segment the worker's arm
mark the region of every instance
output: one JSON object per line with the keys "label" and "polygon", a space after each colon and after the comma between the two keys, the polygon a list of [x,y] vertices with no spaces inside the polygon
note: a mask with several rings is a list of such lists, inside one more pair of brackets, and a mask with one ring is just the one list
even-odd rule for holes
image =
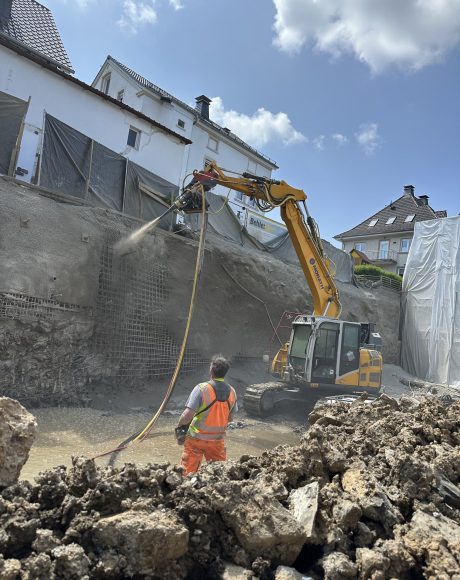
{"label": "worker's arm", "polygon": [[194,416],[200,407],[202,403],[202,394],[198,384],[192,391],[186,403],[185,409],[182,414],[179,420],[178,427],[190,424]]}
{"label": "worker's arm", "polygon": [[186,425],[190,424],[195,414],[194,410],[187,407],[186,407],[179,420],[178,426]]}

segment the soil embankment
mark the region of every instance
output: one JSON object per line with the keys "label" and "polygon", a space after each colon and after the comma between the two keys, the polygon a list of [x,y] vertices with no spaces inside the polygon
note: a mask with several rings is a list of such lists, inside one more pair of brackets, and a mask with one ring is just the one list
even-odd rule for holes
{"label": "soil embankment", "polygon": [[71,469],[56,468],[40,475],[34,483],[22,482],[4,489],[0,499],[1,550],[0,571],[1,578],[118,578],[125,577],[192,578],[220,578],[228,561],[247,577],[272,578],[282,564],[314,578],[340,579],[345,578],[455,578],[460,566],[460,419],[460,402],[445,406],[435,398],[396,400],[383,395],[378,401],[318,407],[309,417],[310,427],[298,446],[280,446],[257,457],[245,455],[237,461],[208,465],[193,477],[183,478],[178,468],[166,464],[138,467],[128,464],[120,469],[98,469],[91,460],[76,458]]}

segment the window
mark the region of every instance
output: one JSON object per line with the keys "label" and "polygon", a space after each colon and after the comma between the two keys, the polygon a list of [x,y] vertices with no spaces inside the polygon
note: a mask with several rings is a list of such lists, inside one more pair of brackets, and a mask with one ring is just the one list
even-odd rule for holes
{"label": "window", "polygon": [[109,90],[111,77],[111,74],[109,73],[102,78],[101,87],[101,91],[106,94],[109,94]]}
{"label": "window", "polygon": [[342,375],[353,371],[359,368],[359,358],[360,336],[360,325],[343,324],[343,331],[342,346],[340,360],[340,375]]}
{"label": "window", "polygon": [[209,136],[208,141],[207,147],[213,151],[217,152],[218,148],[218,141],[215,139]]}
{"label": "window", "polygon": [[366,243],[362,242],[358,243],[355,243],[355,249],[362,252],[365,252],[366,247]]}
{"label": "window", "polygon": [[181,128],[181,129],[185,129],[185,121],[181,119],[178,119],[177,124],[177,126]]}
{"label": "window", "polygon": [[317,335],[313,358],[312,379],[320,382],[333,383],[335,380],[336,356],[337,351],[338,325],[330,323],[325,323],[321,325]]}
{"label": "window", "polygon": [[212,159],[208,157],[205,157],[204,159],[204,163],[203,168],[204,168],[208,165],[213,162],[215,163],[215,160]]}
{"label": "window", "polygon": [[395,216],[388,218],[388,220],[386,221],[386,225],[390,225],[394,223],[396,219],[396,216]]}
{"label": "window", "polygon": [[400,246],[400,252],[403,253],[408,253],[411,245],[411,239],[401,239]]}
{"label": "window", "polygon": [[401,267],[398,267],[398,268],[397,272],[399,276],[403,276],[405,270],[405,266]]}
{"label": "window", "polygon": [[255,175],[257,172],[257,164],[254,162],[250,160],[248,160],[248,166],[247,168],[248,172],[249,172]]}
{"label": "window", "polygon": [[375,226],[377,224],[378,220],[378,217],[377,219],[373,219],[369,222],[368,226],[371,227]]}
{"label": "window", "polygon": [[135,149],[139,149],[140,136],[141,132],[141,131],[131,126],[128,133],[127,145]]}
{"label": "window", "polygon": [[388,259],[389,255],[389,241],[387,240],[381,240],[379,246],[379,250],[378,259],[383,260],[384,260]]}
{"label": "window", "polygon": [[118,90],[117,96],[118,97],[116,97],[118,101],[123,102],[124,96],[124,94],[125,90],[123,89],[119,91]]}
{"label": "window", "polygon": [[415,216],[415,214],[411,214],[409,215],[408,215],[404,221],[406,222],[404,223],[408,222],[412,222]]}

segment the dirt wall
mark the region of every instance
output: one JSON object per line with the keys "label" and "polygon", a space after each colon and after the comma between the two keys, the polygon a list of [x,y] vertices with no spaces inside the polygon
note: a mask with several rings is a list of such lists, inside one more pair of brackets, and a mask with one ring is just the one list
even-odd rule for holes
{"label": "dirt wall", "polygon": [[[115,242],[138,226],[138,222],[108,211],[49,198],[38,189],[0,177],[0,259],[4,265],[0,288],[0,393],[33,404],[78,403],[90,398],[93,383],[107,381],[116,389],[127,385],[135,386],[172,373],[187,317],[197,246],[196,241],[160,229],[145,239],[135,252],[118,257],[111,251]],[[300,268],[286,264],[266,253],[252,251],[209,234],[194,319],[184,366],[185,371],[197,368],[218,350],[230,357],[261,357],[264,352],[277,350],[277,341],[271,342],[274,333],[270,318],[275,326],[284,312],[312,312],[311,298]],[[398,342],[399,294],[383,289],[369,291],[338,282],[343,304],[343,318],[358,321],[375,321],[383,337],[385,362],[397,362],[399,351]],[[288,328],[279,332],[285,340]]]}

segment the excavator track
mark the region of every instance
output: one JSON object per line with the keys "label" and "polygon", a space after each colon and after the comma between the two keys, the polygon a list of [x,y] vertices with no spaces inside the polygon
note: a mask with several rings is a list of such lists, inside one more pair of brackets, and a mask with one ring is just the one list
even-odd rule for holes
{"label": "excavator track", "polygon": [[278,399],[277,395],[281,394],[287,387],[286,383],[278,382],[268,382],[266,383],[262,383],[250,385],[246,388],[243,400],[246,412],[250,415],[259,417],[263,417],[269,414],[273,409]]}

